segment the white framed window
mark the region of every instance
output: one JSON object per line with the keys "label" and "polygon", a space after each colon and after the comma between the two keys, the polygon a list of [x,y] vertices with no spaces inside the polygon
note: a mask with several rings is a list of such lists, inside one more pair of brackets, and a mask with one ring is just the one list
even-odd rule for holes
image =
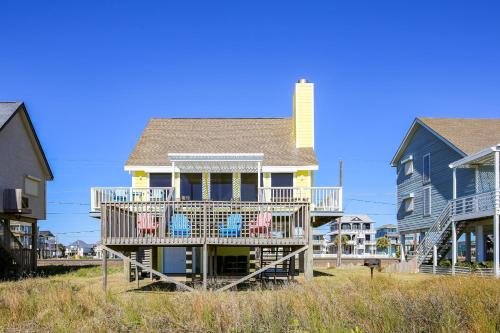
{"label": "white framed window", "polygon": [[408,176],[414,173],[413,161],[413,157],[414,156],[410,155],[409,156],[402,160],[401,163],[403,166],[404,173],[407,177]]}
{"label": "white framed window", "polygon": [[24,193],[31,196],[38,197],[39,195],[39,185],[41,181],[41,180],[35,177],[31,176],[27,175],[29,176],[25,176],[24,183]]}
{"label": "white framed window", "polygon": [[431,188],[432,187],[428,186],[423,189],[423,215],[426,216],[430,216],[431,214],[432,203],[431,199],[432,195]]}
{"label": "white framed window", "polygon": [[424,155],[423,158],[422,178],[424,184],[429,183],[431,180],[431,157],[429,152],[428,154]]}
{"label": "white framed window", "polygon": [[404,198],[403,199],[404,208],[407,213],[413,212],[414,208],[414,194],[412,193],[410,194]]}

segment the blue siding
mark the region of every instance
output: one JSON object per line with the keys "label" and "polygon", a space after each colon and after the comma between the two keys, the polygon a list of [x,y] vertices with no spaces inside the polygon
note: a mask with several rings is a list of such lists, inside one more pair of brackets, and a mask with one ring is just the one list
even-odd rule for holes
{"label": "blue siding", "polygon": [[[409,155],[413,155],[414,173],[408,176],[404,175],[404,167],[398,160],[397,171],[397,216],[399,232],[410,233],[424,231],[432,225],[452,196],[452,169],[448,167],[450,163],[462,158],[462,156],[426,129],[419,126],[402,155],[403,160]],[[475,170],[461,169],[457,171],[457,195],[462,196],[475,193]],[[423,188],[431,185],[431,216],[423,216]],[[423,156],[430,153],[431,164],[430,183],[423,184],[422,174],[423,168]],[[414,210],[410,212],[405,212],[403,199],[410,193],[414,193]]]}

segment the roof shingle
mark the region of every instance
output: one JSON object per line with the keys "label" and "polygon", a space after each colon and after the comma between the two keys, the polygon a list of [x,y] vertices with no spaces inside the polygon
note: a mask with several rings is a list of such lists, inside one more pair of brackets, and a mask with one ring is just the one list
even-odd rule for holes
{"label": "roof shingle", "polygon": [[482,118],[417,118],[457,148],[466,154],[469,155],[500,143],[500,118],[494,118],[490,119]]}
{"label": "roof shingle", "polygon": [[157,118],[150,120],[126,163],[127,166],[150,166],[171,165],[168,153],[224,153],[228,154],[235,153],[264,153],[263,165],[270,166],[295,166],[318,165],[313,148],[296,148],[293,133],[293,123],[291,118]]}

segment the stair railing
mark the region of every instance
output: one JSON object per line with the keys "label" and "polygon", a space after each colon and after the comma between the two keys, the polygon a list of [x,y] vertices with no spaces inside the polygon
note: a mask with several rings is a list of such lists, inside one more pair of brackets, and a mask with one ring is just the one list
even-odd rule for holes
{"label": "stair railing", "polygon": [[451,221],[451,202],[448,202],[435,222],[429,229],[426,233],[423,239],[418,246],[416,250],[417,262],[418,265],[421,265],[432,250],[434,245],[438,244],[441,239],[444,232],[446,230],[450,227]]}

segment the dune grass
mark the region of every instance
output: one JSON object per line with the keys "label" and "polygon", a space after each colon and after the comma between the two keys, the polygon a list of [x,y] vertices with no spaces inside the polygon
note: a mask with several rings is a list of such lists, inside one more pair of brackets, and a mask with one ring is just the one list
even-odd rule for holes
{"label": "dune grass", "polygon": [[133,290],[134,286],[123,281],[119,268],[112,268],[109,280],[110,289],[106,294],[101,290],[100,269],[96,267],[79,269],[65,274],[0,283],[0,331],[108,332],[114,331],[189,332],[439,332],[496,332],[500,326],[500,280],[473,277],[439,277],[420,275],[375,273],[374,279],[370,281],[368,269],[333,269],[327,271],[334,276],[321,276],[306,284],[301,281],[293,285],[277,287],[272,290],[258,290],[216,293],[212,292],[174,292]]}

